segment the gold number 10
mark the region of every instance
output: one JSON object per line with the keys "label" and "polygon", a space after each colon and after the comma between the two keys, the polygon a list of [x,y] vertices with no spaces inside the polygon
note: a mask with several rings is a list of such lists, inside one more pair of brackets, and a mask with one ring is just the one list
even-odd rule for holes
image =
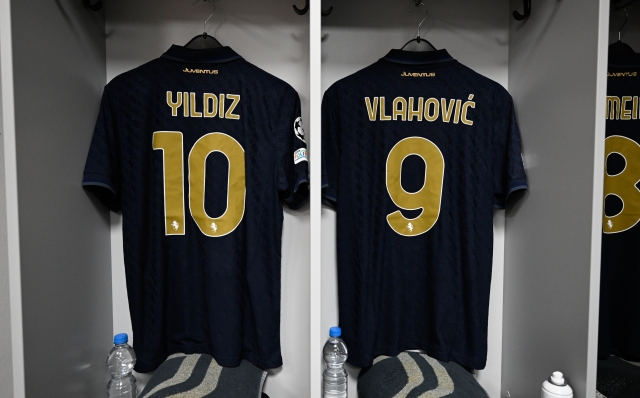
{"label": "gold number 10", "polygon": [[[234,138],[222,133],[211,133],[203,136],[196,142],[190,152],[188,161],[189,173],[189,203],[190,213],[203,234],[210,237],[219,237],[227,235],[235,230],[243,219],[245,207],[246,190],[244,149]],[[164,176],[165,231],[167,236],[176,235],[185,235],[183,134],[179,132],[158,131],[153,134],[153,150],[163,150]],[[213,152],[219,152],[226,156],[229,163],[227,207],[225,213],[217,218],[209,217],[205,210],[205,197],[206,163],[207,157]]]}

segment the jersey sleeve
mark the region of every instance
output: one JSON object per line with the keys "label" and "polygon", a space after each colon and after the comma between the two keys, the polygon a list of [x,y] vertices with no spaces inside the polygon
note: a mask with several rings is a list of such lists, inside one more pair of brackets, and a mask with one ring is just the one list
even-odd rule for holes
{"label": "jersey sleeve", "polygon": [[338,197],[338,178],[339,158],[338,135],[339,131],[337,106],[334,91],[330,89],[324,94],[322,105],[322,200],[324,204],[332,208],[336,208]]}
{"label": "jersey sleeve", "polygon": [[280,198],[288,207],[294,210],[299,209],[305,202],[309,195],[308,155],[301,112],[300,99],[298,94],[291,88],[291,92],[284,96],[280,105],[281,118],[277,125],[278,149],[278,190]]}
{"label": "jersey sleeve", "polygon": [[521,144],[521,138],[514,107],[513,102],[509,94],[505,92],[506,98],[496,107],[498,114],[498,119],[495,124],[497,128],[495,138],[493,151],[494,155],[493,164],[494,168],[493,172],[494,176],[494,207],[500,209],[504,209],[507,203],[509,196],[514,192],[528,189],[528,184],[524,166]]}
{"label": "jersey sleeve", "polygon": [[117,134],[112,112],[107,88],[105,88],[102,98],[99,113],[90,148],[84,171],[82,184],[85,189],[93,194],[112,210],[117,211],[121,210],[119,186],[119,176],[118,153]]}

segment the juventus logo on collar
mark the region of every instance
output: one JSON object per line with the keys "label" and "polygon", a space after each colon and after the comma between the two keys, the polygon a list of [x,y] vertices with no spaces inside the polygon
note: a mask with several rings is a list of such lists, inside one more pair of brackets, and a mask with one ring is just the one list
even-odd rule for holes
{"label": "juventus logo on collar", "polygon": [[182,71],[186,73],[205,74],[213,74],[217,75],[218,74],[218,70],[200,69],[194,69],[186,68]]}

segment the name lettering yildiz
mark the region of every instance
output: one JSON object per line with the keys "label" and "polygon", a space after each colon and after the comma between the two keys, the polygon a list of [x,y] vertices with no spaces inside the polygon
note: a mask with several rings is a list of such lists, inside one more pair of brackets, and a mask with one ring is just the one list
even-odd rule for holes
{"label": "name lettering yildiz", "polygon": [[235,120],[240,120],[241,117],[239,113],[241,109],[239,106],[241,99],[241,95],[231,94],[222,94],[204,93],[200,95],[194,92],[177,92],[167,91],[166,96],[166,102],[170,109],[171,115],[173,117],[212,118],[216,118]]}

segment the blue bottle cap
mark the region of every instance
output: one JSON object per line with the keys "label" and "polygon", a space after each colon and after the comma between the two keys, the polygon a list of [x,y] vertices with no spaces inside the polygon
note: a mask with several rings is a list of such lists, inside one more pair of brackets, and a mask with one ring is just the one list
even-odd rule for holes
{"label": "blue bottle cap", "polygon": [[124,344],[128,342],[128,334],[126,333],[119,333],[121,334],[116,334],[114,337],[114,343],[115,345],[119,345]]}
{"label": "blue bottle cap", "polygon": [[341,328],[339,327],[331,327],[330,330],[330,337],[340,337],[342,333]]}

